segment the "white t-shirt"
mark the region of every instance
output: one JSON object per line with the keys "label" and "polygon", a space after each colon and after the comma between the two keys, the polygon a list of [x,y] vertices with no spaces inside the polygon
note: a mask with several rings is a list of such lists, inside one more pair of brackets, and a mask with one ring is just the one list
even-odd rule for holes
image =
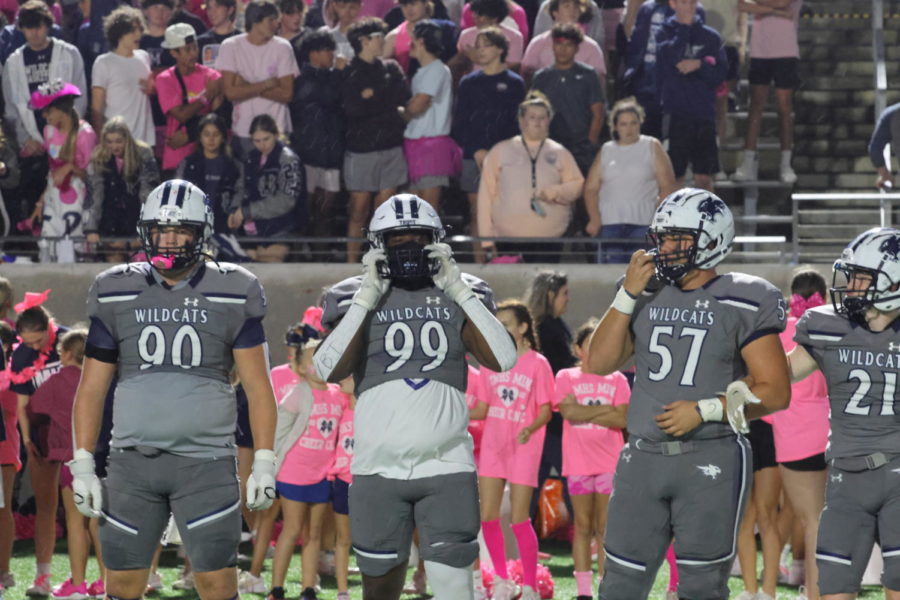
{"label": "white t-shirt", "polygon": [[140,80],[145,79],[151,75],[151,57],[143,50],[135,50],[132,57],[124,57],[111,52],[103,54],[95,60],[92,71],[92,86],[106,89],[104,117],[108,119],[114,116],[123,116],[134,138],[153,146],[156,140],[149,97],[141,89]]}
{"label": "white t-shirt", "polygon": [[[238,74],[249,83],[257,83],[273,77],[298,76],[299,71],[290,42],[279,37],[275,37],[261,47],[247,41],[247,34],[242,34],[225,40],[220,48],[215,68],[221,72],[228,71]],[[257,115],[268,114],[274,118],[281,131],[286,133],[292,130],[291,122],[287,104],[277,102],[261,97],[256,97],[243,101],[234,103],[233,116],[233,130],[236,136],[250,137],[250,124]]]}
{"label": "white t-shirt", "polygon": [[434,60],[426,66],[419,68],[412,80],[411,88],[413,97],[418,94],[426,94],[432,98],[431,106],[422,114],[408,122],[403,136],[408,139],[449,135],[451,127],[452,93],[452,78],[449,68],[439,60]]}

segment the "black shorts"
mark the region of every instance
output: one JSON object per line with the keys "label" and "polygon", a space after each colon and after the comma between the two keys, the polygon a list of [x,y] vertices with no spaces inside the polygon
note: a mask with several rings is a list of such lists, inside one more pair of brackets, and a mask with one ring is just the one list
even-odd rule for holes
{"label": "black shorts", "polygon": [[773,83],[776,89],[797,89],[800,83],[798,58],[777,58],[771,59],[751,58],[748,77],[750,85],[769,85]]}
{"label": "black shorts", "polygon": [[755,472],[763,469],[777,466],[774,438],[772,426],[764,421],[760,420],[755,420],[750,422],[750,431],[746,437],[750,441],[753,460],[753,471]]}
{"label": "black shorts", "polygon": [[333,482],[332,503],[333,510],[336,514],[347,515],[349,514],[349,492],[350,484],[343,480],[336,477]]}
{"label": "black shorts", "polygon": [[675,177],[680,178],[684,176],[689,163],[695,174],[712,175],[718,172],[719,166],[715,121],[698,120],[687,117],[674,115],[666,115],[668,122],[668,153],[673,165]]}
{"label": "black shorts", "polygon": [[824,453],[820,453],[803,459],[792,461],[786,461],[779,463],[786,468],[793,471],[809,472],[824,471],[827,467]]}
{"label": "black shorts", "polygon": [[725,81],[730,82],[737,81],[739,77],[739,65],[740,67],[739,55],[737,47],[730,45],[726,45],[724,49],[728,63],[728,70],[726,74]]}

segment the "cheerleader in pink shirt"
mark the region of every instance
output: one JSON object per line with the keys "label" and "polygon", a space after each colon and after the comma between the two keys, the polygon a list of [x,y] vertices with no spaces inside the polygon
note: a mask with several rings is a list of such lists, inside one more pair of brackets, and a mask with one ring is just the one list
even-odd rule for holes
{"label": "cheerleader in pink shirt", "polygon": [[492,599],[509,600],[515,596],[516,586],[509,581],[500,516],[500,507],[506,482],[510,483],[512,526],[522,563],[524,587],[521,600],[538,600],[537,577],[538,541],[530,519],[529,508],[534,489],[538,484],[538,473],[546,426],[551,417],[554,388],[553,375],[548,360],[539,354],[531,315],[526,305],[517,300],[507,300],[498,305],[497,316],[514,338],[518,352],[517,364],[509,371],[500,374],[483,367],[480,372],[479,403],[471,413],[473,419],[485,419],[479,462],[479,485],[481,497],[482,532],[495,570]]}
{"label": "cheerleader in pink shirt", "polygon": [[284,525],[276,546],[272,569],[272,588],[268,595],[269,600],[284,599],[284,582],[296,541],[303,530],[304,521],[309,518],[308,534],[303,539],[302,560],[301,599],[314,598],[323,523],[332,497],[332,484],[328,476],[334,465],[339,426],[342,415],[350,401],[337,384],[329,384],[318,377],[311,361],[319,340],[309,340],[296,355],[292,364],[295,371],[304,380],[297,385],[310,387],[314,398],[305,430],[284,455],[276,476],[276,488],[280,497]]}
{"label": "cheerleader in pink shirt", "polygon": [[[563,428],[563,474],[566,478],[574,512],[575,532],[572,544],[572,550],[578,599],[592,598],[591,540],[596,538],[598,549],[598,574],[602,579],[604,558],[603,545],[607,508],[617,461],[624,442],[622,431],[626,425],[630,388],[624,375],[618,372],[605,376],[584,373],[579,366],[557,372],[555,402],[565,421]],[[596,320],[582,326],[576,333],[574,351],[579,361],[583,361],[587,353],[590,337],[596,326]]]}

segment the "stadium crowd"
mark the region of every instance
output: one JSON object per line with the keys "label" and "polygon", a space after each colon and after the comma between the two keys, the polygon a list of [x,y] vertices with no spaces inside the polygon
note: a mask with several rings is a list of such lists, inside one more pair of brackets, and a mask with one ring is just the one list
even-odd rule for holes
{"label": "stadium crowd", "polygon": [[[211,197],[223,257],[282,262],[291,248],[290,236],[347,236],[353,240],[316,258],[358,260],[363,229],[373,209],[398,190],[412,190],[440,211],[455,209],[475,238],[556,238],[582,236],[621,240],[643,235],[652,208],[691,172],[695,186],[710,189],[723,177],[718,144],[726,135],[726,114],[743,62],[749,62],[750,118],[743,158],[735,180],[756,180],[758,126],[771,84],[781,117],[782,181],[793,183],[791,97],[799,82],[797,34],[801,0],[645,0],[526,0],[400,0],[397,5],[377,0],[252,0],[142,0],[134,5],[118,0],[54,4],[35,0],[5,9],[8,24],[0,34],[5,134],[0,142],[1,233],[26,238],[3,246],[8,260],[72,260],[122,260],[139,248],[134,233],[138,209],[155,184],[176,176],[195,183]],[[521,254],[521,243],[483,241],[472,248],[475,261]],[[28,238],[72,239],[54,252],[38,253]],[[558,246],[550,243],[525,261],[559,261]],[[610,246],[598,259],[623,261],[628,243]],[[752,34],[747,45],[747,13],[753,16]]]}

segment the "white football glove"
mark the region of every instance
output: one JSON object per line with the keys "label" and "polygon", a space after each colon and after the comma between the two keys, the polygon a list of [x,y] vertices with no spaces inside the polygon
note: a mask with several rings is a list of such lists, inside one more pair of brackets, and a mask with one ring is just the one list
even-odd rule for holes
{"label": "white football glove", "polygon": [[390,284],[389,280],[382,278],[378,269],[378,262],[386,262],[386,256],[383,249],[373,247],[363,256],[362,261],[364,269],[364,273],[361,285],[359,289],[355,294],[352,301],[369,311],[373,310],[385,292],[387,291]]}
{"label": "white football glove", "polygon": [[730,383],[726,389],[726,416],[731,427],[737,433],[745,434],[749,432],[749,426],[744,411],[745,404],[761,404],[761,400],[755,396],[744,381],[737,380]]}
{"label": "white football glove", "polygon": [[440,289],[454,302],[460,305],[470,298],[474,297],[474,291],[461,279],[461,272],[456,262],[452,257],[452,251],[449,245],[444,243],[433,243],[425,246],[425,250],[429,252],[428,257],[440,261],[440,267],[438,273],[433,276],[434,284]]}
{"label": "white football glove", "polygon": [[95,472],[95,463],[93,455],[85,449],[81,448],[75,451],[73,459],[67,464],[73,477],[72,485],[74,501],[77,509],[85,516],[89,518],[101,517],[102,501],[102,488],[101,483]]}
{"label": "white football glove", "polygon": [[275,487],[275,453],[271,450],[261,449],[255,451],[251,474],[248,478],[246,486],[246,505],[251,510],[264,510],[270,507],[276,496]]}

